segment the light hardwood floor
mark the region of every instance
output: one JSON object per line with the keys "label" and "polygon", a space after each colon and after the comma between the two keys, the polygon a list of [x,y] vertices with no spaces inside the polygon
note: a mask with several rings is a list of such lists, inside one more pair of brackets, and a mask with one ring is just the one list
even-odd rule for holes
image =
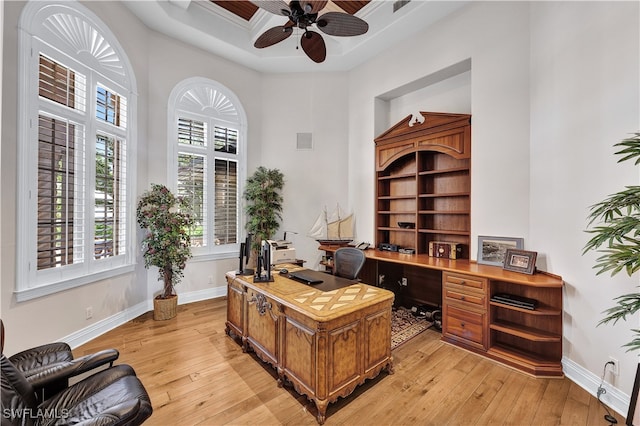
{"label": "light hardwood floor", "polygon": [[[178,306],[178,317],[165,321],[154,321],[150,312],[127,323],[74,350],[76,356],[113,346],[121,352],[118,362],[132,365],[151,396],[154,412],[146,425],[211,425],[234,424],[259,425],[316,425],[316,406],[290,388],[277,388],[275,370],[260,361],[251,353],[243,353],[239,343],[225,334],[226,299],[222,298]],[[330,405],[327,412],[327,425],[608,425],[603,416],[607,413],[594,397],[568,379],[536,379],[440,341],[440,333],[428,330],[393,352],[395,372],[392,376],[385,373],[357,388],[353,394]],[[624,418],[611,411],[620,425],[624,425]]]}

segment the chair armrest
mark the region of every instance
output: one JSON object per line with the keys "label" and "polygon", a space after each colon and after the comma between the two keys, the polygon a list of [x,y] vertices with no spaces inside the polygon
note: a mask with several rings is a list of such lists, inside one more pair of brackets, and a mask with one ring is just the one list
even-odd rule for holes
{"label": "chair armrest", "polygon": [[32,386],[36,389],[45,387],[51,383],[70,378],[91,370],[100,366],[107,364],[112,365],[114,361],[118,359],[120,353],[115,349],[108,349],[67,361],[56,363],[33,374],[27,377]]}
{"label": "chair armrest", "polygon": [[46,367],[54,363],[70,361],[74,358],[71,349],[68,344],[61,342],[57,342],[39,346],[25,350],[8,357],[9,360],[21,371],[27,371],[36,370],[42,367]]}

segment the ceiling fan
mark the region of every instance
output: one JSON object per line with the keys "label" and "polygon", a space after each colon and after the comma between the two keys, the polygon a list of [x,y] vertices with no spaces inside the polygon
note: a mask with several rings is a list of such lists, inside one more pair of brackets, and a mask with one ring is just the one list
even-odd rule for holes
{"label": "ceiling fan", "polygon": [[328,1],[312,0],[291,0],[288,5],[284,0],[251,0],[253,4],[271,13],[288,17],[289,21],[283,25],[270,28],[260,35],[253,45],[257,48],[263,48],[271,46],[284,40],[291,36],[296,26],[304,31],[301,37],[300,44],[303,50],[310,59],[317,63],[323,62],[326,57],[326,46],[321,34],[310,29],[315,24],[317,28],[326,34],[334,36],[354,36],[363,34],[368,31],[368,24],[363,20],[347,13],[331,11],[318,16],[319,12],[327,5]]}

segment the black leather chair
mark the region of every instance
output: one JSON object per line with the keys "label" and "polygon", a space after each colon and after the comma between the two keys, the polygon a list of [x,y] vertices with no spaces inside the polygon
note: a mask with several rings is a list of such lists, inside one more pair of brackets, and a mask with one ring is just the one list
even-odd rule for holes
{"label": "black leather chair", "polygon": [[348,279],[357,279],[360,272],[365,262],[365,256],[364,251],[353,247],[341,247],[334,252],[334,261],[333,274]]}
{"label": "black leather chair", "polygon": [[[107,349],[91,354],[80,357],[74,359],[70,346],[63,342],[56,342],[42,345],[22,351],[9,357],[9,361],[20,371],[34,388],[39,400],[46,399],[50,396],[68,387],[70,378],[92,370],[105,365],[112,366],[114,361],[118,359],[120,353],[115,349]],[[0,319],[1,345],[1,350],[4,354],[4,341],[5,333],[3,321]]]}
{"label": "black leather chair", "polygon": [[132,368],[127,365],[118,365],[98,372],[53,395],[48,399],[39,402],[36,397],[34,388],[26,378],[3,353],[0,359],[2,376],[1,381],[2,425],[59,425],[76,424],[101,426],[110,425],[140,425],[153,413],[149,396]]}

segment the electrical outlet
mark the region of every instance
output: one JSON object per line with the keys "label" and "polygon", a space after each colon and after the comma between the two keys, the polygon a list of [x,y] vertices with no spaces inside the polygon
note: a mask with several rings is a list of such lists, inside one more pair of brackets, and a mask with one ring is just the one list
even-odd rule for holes
{"label": "electrical outlet", "polygon": [[208,283],[209,285],[213,285],[214,284],[213,277],[214,276],[210,275],[208,277]]}
{"label": "electrical outlet", "polygon": [[609,356],[609,362],[613,364],[609,364],[609,367],[611,372],[614,376],[618,376],[619,374],[619,364],[617,359],[611,356]]}
{"label": "electrical outlet", "polygon": [[87,320],[92,318],[93,316],[93,308],[90,306],[86,308],[86,318]]}
{"label": "electrical outlet", "polygon": [[406,277],[402,277],[401,281],[401,285],[403,286],[407,286],[408,285],[408,281]]}

